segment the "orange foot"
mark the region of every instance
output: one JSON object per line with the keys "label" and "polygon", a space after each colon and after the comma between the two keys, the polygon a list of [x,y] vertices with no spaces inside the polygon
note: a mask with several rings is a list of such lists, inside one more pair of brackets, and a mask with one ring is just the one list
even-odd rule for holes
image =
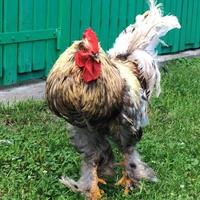
{"label": "orange foot", "polygon": [[[67,177],[64,178],[63,176],[60,180],[61,184],[62,183],[67,187],[71,189],[72,191],[76,192],[80,192],[85,196],[87,200],[99,200],[102,196],[104,192],[104,191],[99,188],[98,184],[106,184],[106,182],[102,179],[98,178],[97,173],[97,167],[94,167],[92,170],[92,180],[89,180],[89,185],[88,183],[86,183],[84,184],[84,181],[79,183],[79,182],[74,181],[74,180]],[[87,188],[87,184],[88,184],[88,190]],[[86,184],[86,188],[85,185],[85,184]]]}
{"label": "orange foot", "polygon": [[128,195],[129,192],[133,185],[135,185],[135,182],[129,178],[126,172],[123,172],[123,176],[122,177],[115,185],[117,186],[121,186],[125,187],[124,194],[127,195]]}
{"label": "orange foot", "polygon": [[98,178],[97,174],[96,169],[94,169],[93,174],[94,180],[93,178],[92,186],[90,190],[86,195],[88,200],[96,200],[101,199],[101,198],[104,193],[104,191],[100,189],[98,185],[99,183],[102,184],[106,184],[106,182],[102,179]]}

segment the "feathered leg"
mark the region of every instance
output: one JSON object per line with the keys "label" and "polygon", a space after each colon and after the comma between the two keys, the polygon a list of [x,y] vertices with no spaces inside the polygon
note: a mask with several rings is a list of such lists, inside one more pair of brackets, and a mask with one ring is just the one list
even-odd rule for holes
{"label": "feathered leg", "polygon": [[129,189],[130,188],[134,185],[136,185],[137,187],[138,182],[143,179],[146,180],[153,182],[156,182],[157,180],[156,176],[154,172],[147,164],[142,161],[141,160],[137,151],[134,147],[130,147],[126,153],[124,155],[125,158],[123,163],[122,166],[123,166],[125,170],[122,177],[118,182],[116,185],[120,185],[125,186],[125,193],[128,193]]}
{"label": "feathered leg", "polygon": [[[108,158],[104,156],[103,155],[107,149],[109,149],[108,145],[104,139],[104,137],[100,136],[97,131],[92,132],[87,129],[82,129],[75,127],[71,127],[70,125],[70,134],[72,142],[75,147],[78,151],[78,152],[82,154],[83,161],[82,162],[81,172],[81,176],[79,180],[77,182],[71,179],[66,177],[66,178],[62,177],[61,182],[73,191],[76,192],[80,192],[85,195],[85,197],[89,200],[95,200],[100,199],[103,193],[103,191],[99,189],[98,183],[105,184],[107,183],[102,179],[98,178],[97,170],[98,171],[102,171],[102,167],[107,163]],[[103,161],[100,163],[101,159]]]}
{"label": "feathered leg", "polygon": [[106,132],[107,131],[103,129],[100,131],[98,131],[101,137],[100,146],[99,144],[100,152],[100,157],[98,165],[98,176],[100,177],[109,176],[113,176],[114,174],[114,169],[113,171],[114,163],[114,156],[110,144],[107,139],[105,134]]}
{"label": "feathered leg", "polygon": [[122,178],[116,183],[117,186],[121,186],[125,187],[125,192],[123,193],[128,194],[129,190],[134,186],[137,186],[139,181],[143,179],[154,182],[158,180],[157,179],[156,176],[154,172],[147,164],[142,161],[141,160],[135,146],[138,141],[136,134],[134,136],[131,132],[127,131],[122,131],[121,134],[118,134],[120,137],[117,138],[117,144],[118,142],[120,148],[123,152],[124,156],[124,161],[120,164],[124,169]]}

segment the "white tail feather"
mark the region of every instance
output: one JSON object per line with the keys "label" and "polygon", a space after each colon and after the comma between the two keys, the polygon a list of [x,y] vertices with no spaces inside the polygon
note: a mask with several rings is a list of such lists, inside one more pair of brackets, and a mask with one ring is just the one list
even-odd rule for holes
{"label": "white tail feather", "polygon": [[143,14],[136,16],[136,20],[135,24],[129,25],[119,36],[116,40],[113,48],[108,51],[109,57],[115,58],[119,55],[127,55],[129,60],[136,61],[141,69],[144,77],[148,82],[148,86],[151,94],[154,86],[156,84],[157,94],[161,93],[160,92],[160,73],[158,67],[156,63],[156,53],[155,49],[160,42],[165,43],[159,38],[164,36],[171,30],[177,28],[181,28],[179,23],[177,17],[171,15],[167,16],[163,16],[163,13],[161,9],[161,4],[156,5],[156,2],[153,0],[149,0],[149,5],[150,9]]}

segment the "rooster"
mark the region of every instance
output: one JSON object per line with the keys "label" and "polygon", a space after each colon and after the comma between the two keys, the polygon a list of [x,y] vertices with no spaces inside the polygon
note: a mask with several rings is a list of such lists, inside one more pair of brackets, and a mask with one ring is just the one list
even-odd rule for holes
{"label": "rooster", "polygon": [[69,132],[72,143],[82,156],[81,175],[80,179],[76,181],[67,177],[63,177],[60,181],[75,192],[81,192],[88,200],[96,200],[101,198],[103,191],[100,189],[98,184],[106,184],[102,177],[106,176],[113,175],[114,161],[114,156],[108,138],[112,139],[117,145],[124,156],[124,160],[121,164],[124,169],[122,177],[115,185],[121,185],[125,187],[125,194],[136,183],[142,179],[152,181],[156,181],[156,176],[153,170],[145,163],[140,158],[135,146],[142,137],[142,128],[148,123],[147,108],[155,86],[158,96],[160,92],[160,74],[156,60],[156,56],[155,49],[160,40],[159,38],[164,35],[170,30],[176,28],[180,28],[180,24],[175,16],[163,16],[160,5],[156,5],[153,0],[149,0],[150,9],[142,15],[137,15],[135,24],[129,26],[118,36],[113,47],[106,54],[101,47],[95,32],[90,28],[86,29],[81,40],[73,43],[57,60],[49,74],[46,83],[46,96],[49,107],[56,115],[65,119],[69,124]]}

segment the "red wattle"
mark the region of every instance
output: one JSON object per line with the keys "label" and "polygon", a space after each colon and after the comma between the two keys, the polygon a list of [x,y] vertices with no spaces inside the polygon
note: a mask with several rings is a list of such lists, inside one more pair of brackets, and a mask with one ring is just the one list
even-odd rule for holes
{"label": "red wattle", "polygon": [[85,53],[85,52],[80,51],[75,54],[75,63],[79,68],[83,68],[82,76],[84,81],[84,82],[88,83],[99,78],[101,71],[101,64],[96,61],[91,57],[89,53]]}
{"label": "red wattle", "polygon": [[84,52],[80,51],[76,53],[75,56],[75,64],[79,66],[80,67],[84,67],[84,66],[86,62],[90,56],[90,54],[86,52]]}

